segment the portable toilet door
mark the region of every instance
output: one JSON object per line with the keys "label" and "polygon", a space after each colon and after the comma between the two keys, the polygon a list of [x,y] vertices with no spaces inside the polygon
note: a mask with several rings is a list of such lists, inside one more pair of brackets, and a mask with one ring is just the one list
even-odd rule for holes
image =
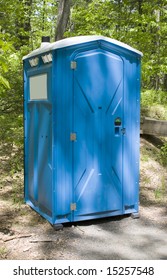
{"label": "portable toilet door", "polygon": [[138,213],[139,187],[139,138],[140,110],[140,62],[142,53],[120,42],[101,36],[81,36],[66,39],[47,45],[32,52],[24,58],[24,69],[25,85],[24,89],[25,123],[25,199],[28,204],[52,224],[85,220],[131,213]]}
{"label": "portable toilet door", "polygon": [[101,49],[96,49],[79,53],[75,58],[76,70],[74,70],[74,114],[73,125],[76,139],[73,146],[74,152],[73,162],[75,203],[78,211],[74,211],[75,220],[91,215],[93,217],[110,214],[114,212],[121,215],[122,209],[122,166],[123,144],[122,129],[124,105],[123,90],[124,77],[123,62],[120,56]]}

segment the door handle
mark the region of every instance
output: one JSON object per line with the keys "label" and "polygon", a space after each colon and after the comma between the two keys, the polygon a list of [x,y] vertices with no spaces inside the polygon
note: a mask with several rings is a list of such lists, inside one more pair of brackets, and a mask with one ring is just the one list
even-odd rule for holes
{"label": "door handle", "polygon": [[120,129],[122,132],[121,127],[122,122],[120,117],[118,117],[114,119],[116,120],[114,122],[115,128],[115,136],[119,136],[120,134]]}

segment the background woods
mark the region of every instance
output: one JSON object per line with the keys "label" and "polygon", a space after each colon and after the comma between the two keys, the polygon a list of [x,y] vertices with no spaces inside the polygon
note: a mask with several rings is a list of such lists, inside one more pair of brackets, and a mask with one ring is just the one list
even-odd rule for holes
{"label": "background woods", "polygon": [[10,169],[14,172],[22,167],[22,154],[23,126],[22,122],[23,108],[23,101],[22,57],[30,51],[40,46],[41,35],[50,35],[52,41],[71,36],[84,35],[102,35],[114,38],[130,45],[142,51],[144,55],[142,62],[142,98],[141,102],[144,113],[160,119],[167,119],[167,58],[166,54],[167,40],[167,1],[165,0],[104,0],[41,0],[0,0],[1,7],[0,14],[0,144],[4,143],[9,151],[9,146],[15,149],[15,153],[11,154],[12,157]]}

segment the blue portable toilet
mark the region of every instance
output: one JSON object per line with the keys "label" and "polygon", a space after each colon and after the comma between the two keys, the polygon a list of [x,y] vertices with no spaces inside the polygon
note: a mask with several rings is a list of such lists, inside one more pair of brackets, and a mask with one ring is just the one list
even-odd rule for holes
{"label": "blue portable toilet", "polygon": [[24,139],[25,153],[24,157],[25,167],[25,201],[29,205],[52,224],[56,224],[127,214],[137,214],[139,201],[139,137],[140,115],[140,70],[142,53],[135,49],[118,41],[101,36],[80,36],[65,39],[52,43],[43,43],[39,49],[33,51],[23,58],[24,64]]}

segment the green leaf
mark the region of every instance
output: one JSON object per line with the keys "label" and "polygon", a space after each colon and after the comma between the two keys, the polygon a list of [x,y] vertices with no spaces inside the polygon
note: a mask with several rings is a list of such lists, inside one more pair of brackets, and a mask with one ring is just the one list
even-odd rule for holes
{"label": "green leaf", "polygon": [[0,85],[4,86],[5,88],[10,89],[10,86],[8,80],[7,82],[7,78],[6,80],[3,76],[0,75]]}

